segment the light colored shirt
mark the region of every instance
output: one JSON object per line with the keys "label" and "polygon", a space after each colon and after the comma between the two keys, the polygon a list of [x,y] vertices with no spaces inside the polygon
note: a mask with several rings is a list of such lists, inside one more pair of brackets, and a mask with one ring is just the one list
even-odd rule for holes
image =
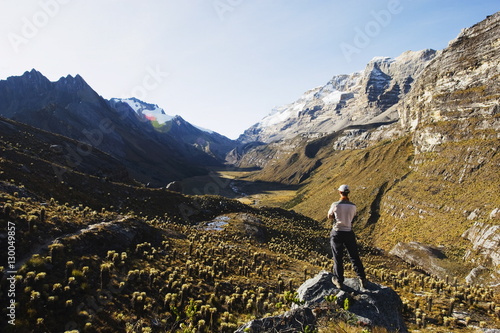
{"label": "light colored shirt", "polygon": [[345,200],[341,200],[333,203],[332,204],[328,212],[328,218],[330,219],[334,218],[333,229],[339,231],[352,231],[352,221],[357,212],[357,208],[355,204],[349,201]]}

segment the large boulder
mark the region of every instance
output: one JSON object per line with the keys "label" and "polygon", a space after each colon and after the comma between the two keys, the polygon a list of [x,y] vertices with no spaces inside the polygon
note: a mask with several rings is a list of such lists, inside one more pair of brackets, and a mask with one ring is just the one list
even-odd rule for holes
{"label": "large boulder", "polygon": [[367,288],[362,288],[358,279],[349,278],[344,281],[344,286],[341,291],[332,284],[333,273],[322,271],[312,278],[304,282],[297,290],[298,298],[300,305],[295,304],[291,310],[282,315],[257,319],[242,326],[235,332],[250,332],[254,333],[271,332],[303,332],[306,325],[311,329],[318,327],[318,320],[323,317],[334,317],[338,319],[349,318],[349,323],[354,321],[362,326],[375,327],[382,327],[390,331],[407,332],[402,315],[402,302],[396,292],[390,288],[374,283],[369,282]]}
{"label": "large boulder", "polygon": [[438,248],[417,242],[404,243],[400,242],[393,247],[389,254],[400,258],[410,264],[418,267],[429,274],[444,279],[449,274],[442,261],[447,258]]}
{"label": "large boulder", "polygon": [[72,254],[80,256],[94,254],[101,255],[105,255],[109,250],[122,251],[132,248],[136,245],[144,242],[148,242],[155,246],[160,244],[164,236],[179,238],[183,236],[174,232],[166,231],[161,231],[145,222],[131,217],[126,216],[120,219],[91,225],[73,234],[57,238],[53,243],[59,243],[70,249]]}
{"label": "large boulder", "polygon": [[345,280],[343,290],[339,290],[333,285],[332,281],[333,273],[322,271],[312,278],[304,282],[298,289],[298,298],[304,302],[303,306],[312,308],[324,306],[326,301],[324,296],[335,295],[337,305],[343,309],[347,298],[349,306],[346,306],[351,314],[355,315],[357,322],[363,325],[374,327],[383,327],[390,331],[395,331],[404,332],[406,329],[402,315],[402,304],[401,300],[395,291],[390,288],[374,283],[369,282],[367,287],[363,289],[358,278],[349,278]]}

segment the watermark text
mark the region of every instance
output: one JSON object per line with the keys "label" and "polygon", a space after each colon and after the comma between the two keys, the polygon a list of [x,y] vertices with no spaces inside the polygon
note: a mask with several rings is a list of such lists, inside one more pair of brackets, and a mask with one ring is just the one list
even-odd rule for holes
{"label": "watermark text", "polygon": [[7,232],[8,237],[7,242],[7,277],[8,285],[7,296],[8,300],[7,313],[7,322],[11,325],[15,325],[16,313],[16,279],[15,277],[17,273],[15,266],[16,266],[16,227],[15,223],[8,221]]}
{"label": "watermark text", "polygon": [[354,28],[355,35],[351,43],[341,42],[340,47],[345,58],[349,63],[352,59],[353,55],[359,54],[365,48],[369,46],[373,39],[381,33],[381,31],[391,23],[393,16],[399,14],[403,9],[400,0],[390,0],[387,4],[386,9],[378,10],[379,11],[372,10],[370,13],[371,18],[362,28],[358,26]]}
{"label": "watermark text", "polygon": [[30,17],[25,16],[21,18],[21,26],[19,32],[10,32],[8,35],[9,42],[16,53],[20,52],[20,47],[28,43],[39,34],[39,32],[49,24],[51,20],[59,14],[62,5],[68,4],[71,0],[40,0],[38,3],[40,8]]}

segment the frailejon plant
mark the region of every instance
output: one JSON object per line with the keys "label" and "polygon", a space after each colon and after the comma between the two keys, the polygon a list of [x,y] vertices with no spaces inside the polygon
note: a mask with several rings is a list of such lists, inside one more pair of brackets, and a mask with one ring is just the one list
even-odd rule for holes
{"label": "frailejon plant", "polygon": [[290,291],[285,291],[284,293],[284,297],[287,302],[299,305],[301,305],[305,303],[305,301],[301,300],[298,296],[298,294],[295,290],[294,292]]}
{"label": "frailejon plant", "polygon": [[345,298],[344,300],[343,307],[345,311],[349,311],[351,305],[350,302],[349,298]]}

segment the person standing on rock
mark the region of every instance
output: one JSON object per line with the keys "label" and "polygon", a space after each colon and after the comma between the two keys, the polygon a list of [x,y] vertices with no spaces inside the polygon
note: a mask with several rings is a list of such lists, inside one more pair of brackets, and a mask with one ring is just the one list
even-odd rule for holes
{"label": "person standing on rock", "polygon": [[356,205],[350,201],[348,196],[350,192],[348,185],[341,185],[338,189],[340,196],[340,200],[332,203],[327,216],[329,220],[333,220],[333,226],[330,235],[330,240],[333,254],[334,264],[334,269],[332,281],[337,288],[341,289],[344,281],[344,267],[343,262],[344,248],[346,248],[355,272],[360,280],[361,288],[366,288],[367,281],[363,265],[359,256],[355,235],[352,229],[352,223],[357,211]]}

